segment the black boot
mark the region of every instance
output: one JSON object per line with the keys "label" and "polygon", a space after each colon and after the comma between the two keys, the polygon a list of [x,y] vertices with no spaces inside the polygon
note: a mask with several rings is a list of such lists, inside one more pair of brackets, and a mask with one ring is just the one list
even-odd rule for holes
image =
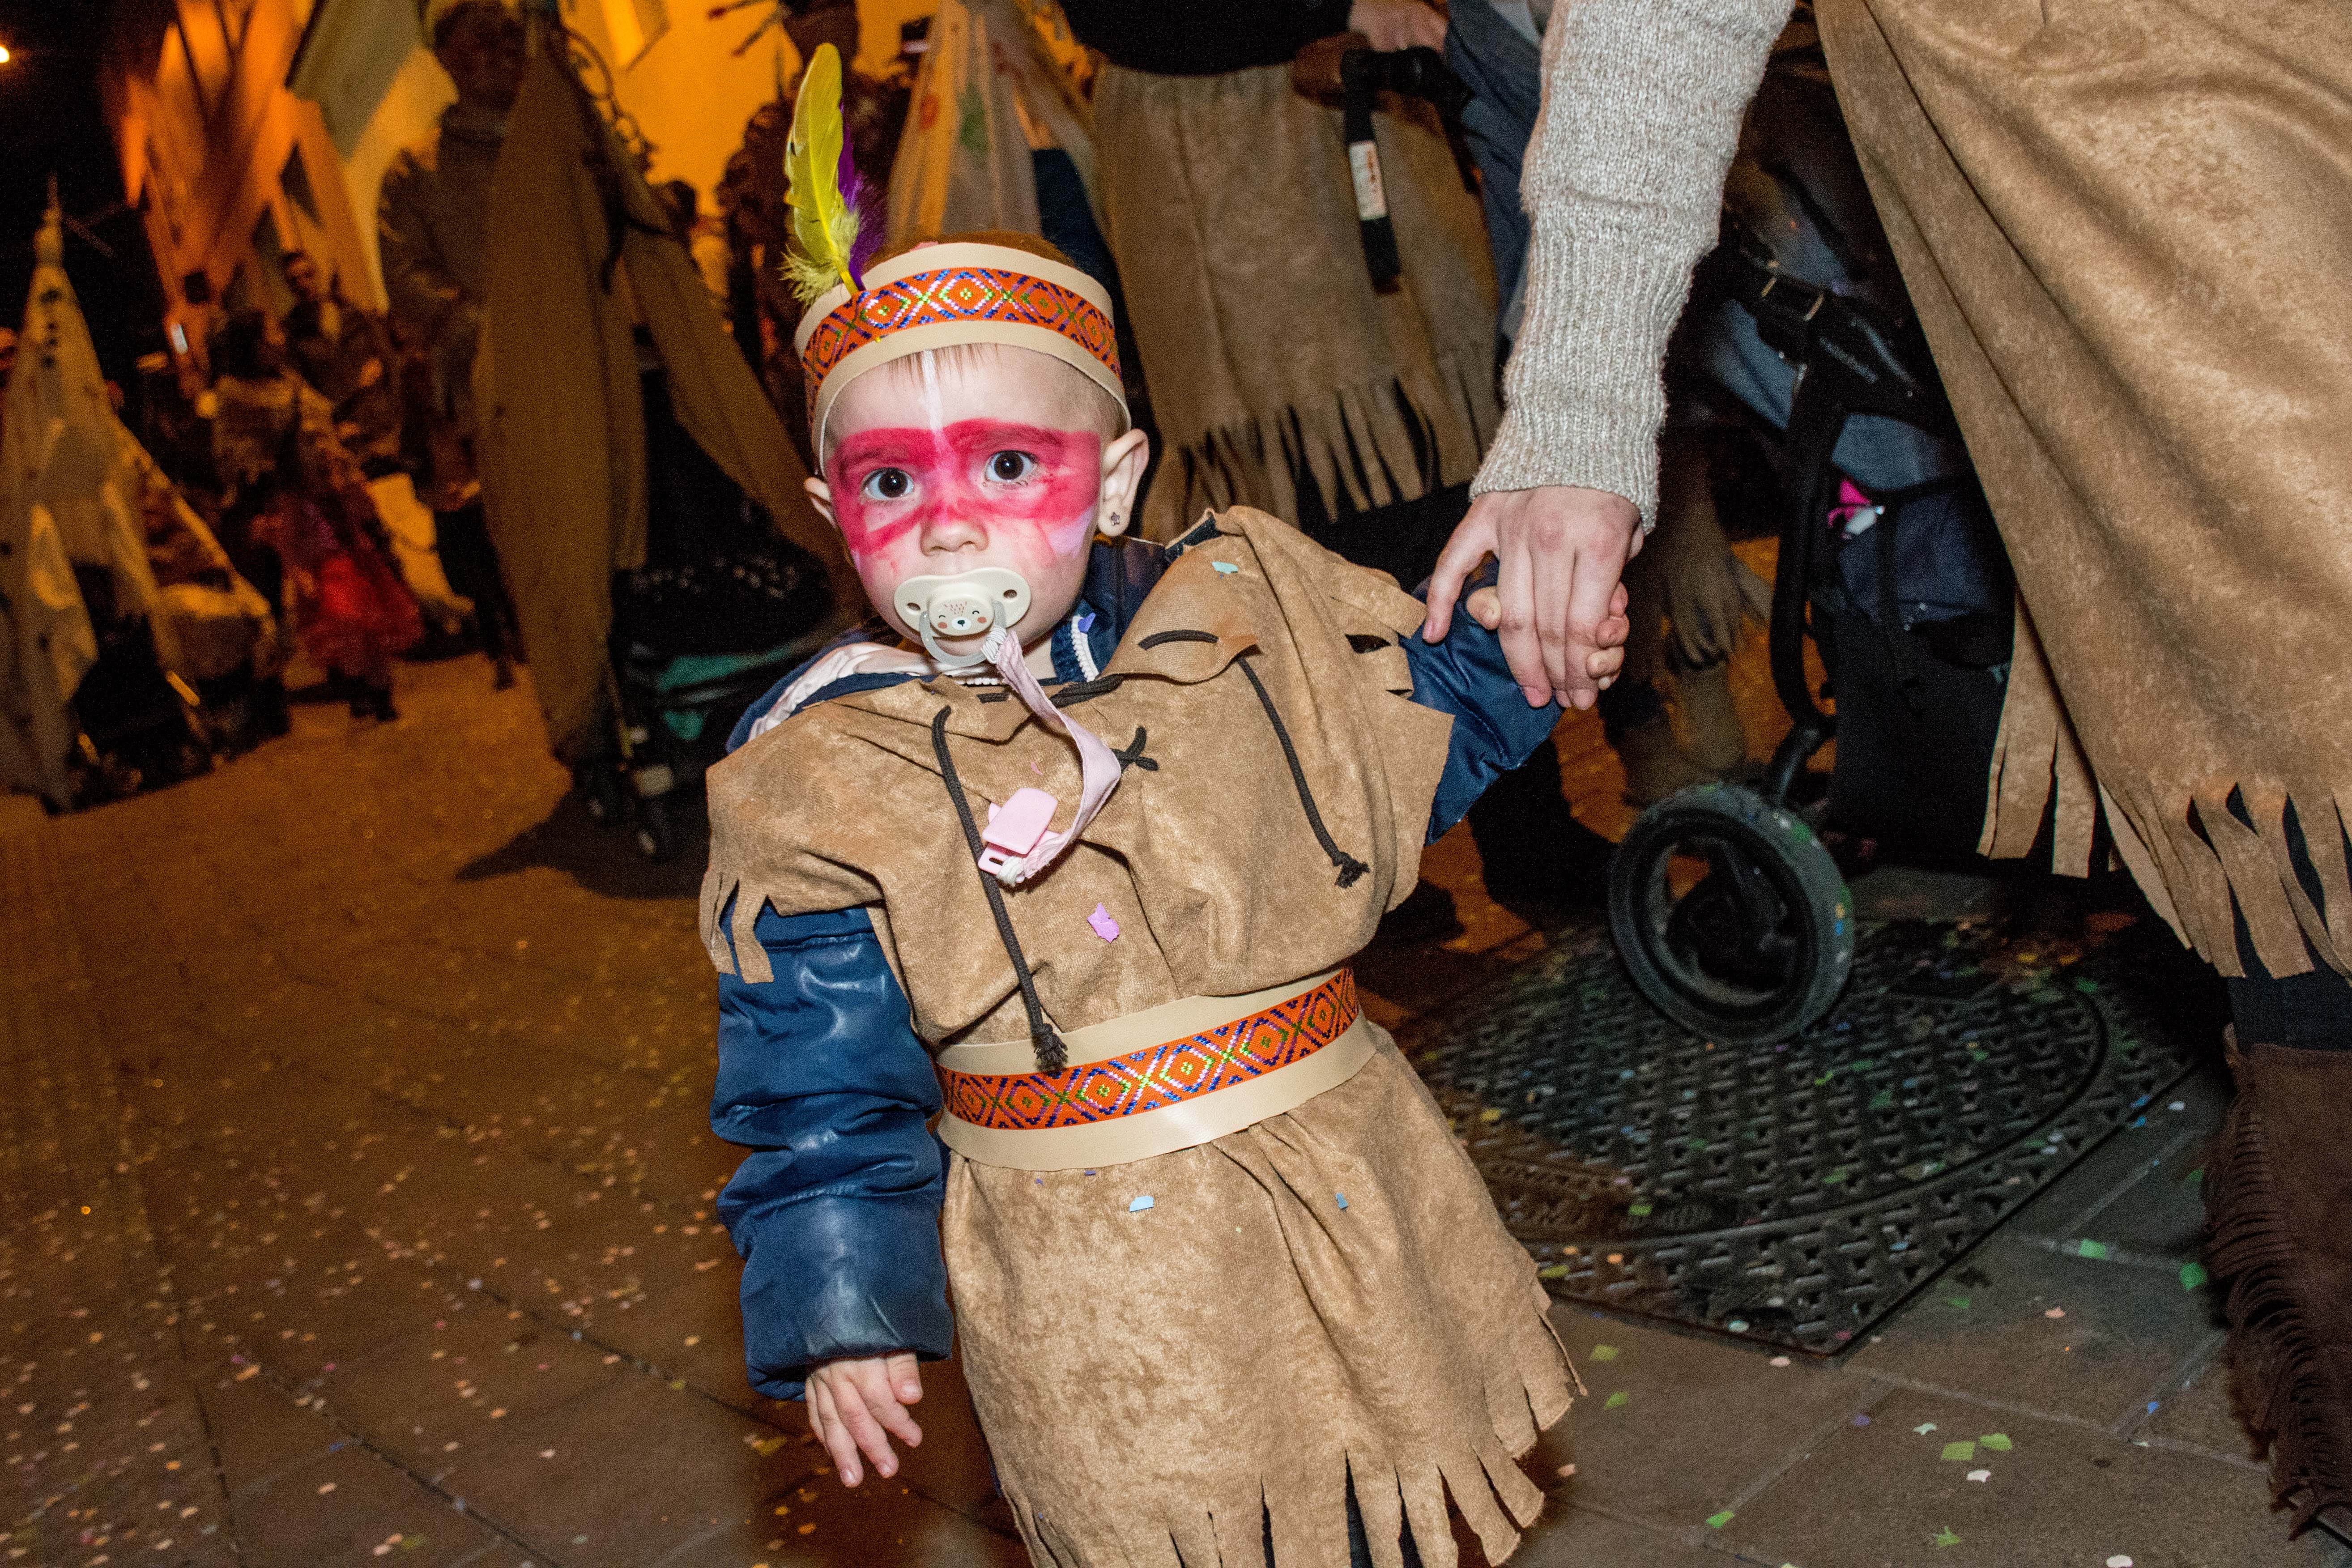
{"label": "black boot", "polygon": [[1483,864],[1485,882],[1489,897],[1538,925],[1576,910],[1599,908],[1605,900],[1609,860],[1615,846],[1576,819],[1563,791],[1556,743],[1549,740],[1518,768],[1499,777],[1471,808],[1466,816]]}

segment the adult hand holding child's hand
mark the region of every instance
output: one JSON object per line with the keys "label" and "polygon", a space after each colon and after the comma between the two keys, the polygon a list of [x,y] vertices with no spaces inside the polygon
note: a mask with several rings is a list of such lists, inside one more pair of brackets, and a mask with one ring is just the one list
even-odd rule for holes
{"label": "adult hand holding child's hand", "polygon": [[1423,637],[1433,643],[1444,638],[1461,590],[1484,559],[1492,554],[1499,563],[1500,626],[1504,652],[1531,706],[1555,699],[1579,709],[1591,708],[1602,684],[1592,659],[1625,640],[1624,629],[1604,630],[1622,615],[1622,599],[1616,595],[1625,563],[1641,548],[1640,514],[1631,500],[1602,491],[1566,485],[1482,494],[1448,542],[1431,582]]}
{"label": "adult hand holding child's hand", "polygon": [[856,1487],[863,1478],[860,1451],[870,1458],[877,1474],[886,1479],[897,1474],[898,1458],[887,1438],[894,1434],[910,1447],[919,1446],[923,1435],[906,1407],[919,1402],[922,1393],[917,1356],[902,1351],[884,1356],[836,1360],[818,1366],[806,1381],[805,1398],[812,1430],[829,1453],[844,1486]]}

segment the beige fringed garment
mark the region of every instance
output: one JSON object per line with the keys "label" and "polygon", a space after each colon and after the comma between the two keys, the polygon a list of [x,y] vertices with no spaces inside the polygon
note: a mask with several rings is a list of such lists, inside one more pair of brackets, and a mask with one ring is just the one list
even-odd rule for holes
{"label": "beige fringed garment", "polygon": [[[942,1232],[965,1368],[1004,1492],[1040,1568],[1260,1568],[1267,1519],[1280,1568],[1345,1568],[1350,1476],[1385,1568],[1405,1521],[1429,1568],[1453,1568],[1447,1492],[1498,1562],[1542,1500],[1512,1460],[1568,1408],[1572,1376],[1545,1319],[1546,1295],[1429,1094],[1377,1026],[1377,1053],[1348,1080],[1287,1112],[1208,1144],[1098,1171],[1029,1173],[951,1157]],[[1048,1015],[1070,1030],[1195,994],[1231,997],[1346,962],[1411,889],[1448,736],[1447,720],[1413,703],[1400,639],[1419,625],[1421,605],[1265,515],[1235,510],[1172,563],[1075,716],[1139,759],[1065,861],[1004,899]],[[866,904],[927,1042],[1025,1040],[1024,1010],[936,759],[934,722],[976,813],[1033,784],[1074,802],[1079,777],[1072,748],[1003,693],[940,679],[841,698],[793,717],[711,771],[712,862],[702,897],[703,936],[722,971],[740,953],[747,981],[769,977],[751,928],[763,903],[785,914]],[[1255,670],[1292,742],[1332,850],[1312,831],[1274,725],[1244,669]],[[1120,929],[1106,942],[1087,920],[1099,904]],[[1336,854],[1362,867],[1340,886]]]}
{"label": "beige fringed garment", "polygon": [[[1862,162],[2017,570],[2024,602],[1984,842],[1993,855],[2025,854],[2054,794],[2059,869],[2083,872],[2102,805],[2123,858],[2178,932],[2226,975],[2241,973],[2231,929],[2234,895],[2263,964],[2281,976],[2308,970],[2304,937],[2337,967],[2352,966],[2352,903],[2338,813],[2352,801],[2352,29],[2340,5],[2244,5],[2227,0],[1820,0],[1820,29]],[[2291,800],[2308,839],[2324,896],[2315,906],[2288,869],[2282,815]],[[2242,790],[2254,831],[2223,808]]]}
{"label": "beige fringed garment", "polygon": [[1095,91],[1095,142],[1103,207],[1164,454],[1142,512],[1145,533],[1164,540],[1210,509],[1244,505],[1299,517],[1293,473],[1310,472],[1327,512],[1367,509],[1470,479],[1499,419],[1494,384],[1495,288],[1477,198],[1465,191],[1433,113],[1391,98],[1373,120],[1403,271],[1396,291],[1375,293],[1363,258],[1339,115],[1294,92],[1286,66],[1200,78],[1160,77],[1107,65]]}

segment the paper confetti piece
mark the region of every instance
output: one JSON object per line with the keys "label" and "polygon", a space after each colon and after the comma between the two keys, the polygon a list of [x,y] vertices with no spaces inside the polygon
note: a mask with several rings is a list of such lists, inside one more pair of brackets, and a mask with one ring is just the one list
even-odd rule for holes
{"label": "paper confetti piece", "polygon": [[2085,1239],[2078,1243],[2078,1255],[2085,1258],[2101,1259],[2106,1258],[2110,1253],[2109,1246],[2103,1242]]}
{"label": "paper confetti piece", "polygon": [[1630,1403],[1630,1393],[1623,1391],[1617,1391],[1610,1394],[1604,1403],[1604,1409],[1611,1410],[1622,1408]]}
{"label": "paper confetti piece", "polygon": [[1866,1415],[1857,1415],[1853,1417],[1853,1425],[1859,1427],[1864,1427],[1872,1425],[1872,1418]]}
{"label": "paper confetti piece", "polygon": [[1958,1534],[1947,1528],[1940,1531],[1933,1540],[1933,1544],[1939,1548],[1959,1544],[1962,1538]]}
{"label": "paper confetti piece", "polygon": [[1577,1468],[1574,1463],[1562,1464],[1558,1468],[1557,1474],[1563,1478],[1573,1477],[1576,1473]]}
{"label": "paper confetti piece", "polygon": [[1966,1479],[1971,1482],[1988,1482],[1991,1475],[1991,1470],[1985,1468],[1977,1468],[1967,1473]]}
{"label": "paper confetti piece", "polygon": [[1937,1428],[1936,1423],[1928,1422],[1920,1425],[1913,1428],[1915,1434],[1924,1436],[1935,1432]]}
{"label": "paper confetti piece", "polygon": [[1599,1362],[1607,1362],[1615,1360],[1620,1352],[1616,1346],[1606,1344],[1594,1345],[1591,1352],[1591,1359]]}
{"label": "paper confetti piece", "polygon": [[2047,1318],[2053,1320],[2063,1319],[2066,1315],[2065,1310],[2062,1307],[2054,1307],[2046,1310],[2043,1315]]}
{"label": "paper confetti piece", "polygon": [[1343,1211],[1349,1208],[1349,1201],[1344,1192],[1335,1192],[1335,1198],[1338,1207]]}
{"label": "paper confetti piece", "polygon": [[1709,1529],[1720,1530],[1735,1517],[1734,1510],[1725,1510],[1708,1517],[1705,1522]]}
{"label": "paper confetti piece", "polygon": [[2012,1442],[2009,1435],[1999,1433],[1981,1436],[1977,1441],[1986,1450],[1995,1452],[2010,1452],[2012,1448]]}
{"label": "paper confetti piece", "polygon": [[2117,1553],[2105,1558],[2106,1568],[2134,1568],[2133,1559],[2127,1555]]}
{"label": "paper confetti piece", "polygon": [[1075,631],[1083,634],[1088,632],[1092,629],[1096,617],[1093,612],[1089,611],[1076,618],[1073,624]]}
{"label": "paper confetti piece", "polygon": [[1967,1462],[1975,1457],[1977,1445],[1973,1441],[1964,1440],[1947,1442],[1943,1448],[1941,1458],[1946,1462]]}
{"label": "paper confetti piece", "polygon": [[1785,1368],[1791,1364],[1789,1357],[1784,1355],[1771,1357],[1768,1364],[1775,1368]]}
{"label": "paper confetti piece", "polygon": [[1120,927],[1105,904],[1098,902],[1092,912],[1087,917],[1087,923],[1098,937],[1107,942],[1115,942],[1120,934]]}
{"label": "paper confetti piece", "polygon": [[2182,1266],[2178,1274],[2184,1289],[2195,1290],[2203,1287],[2209,1279],[2208,1270],[2202,1263],[2191,1260]]}
{"label": "paper confetti piece", "polygon": [[785,1446],[787,1439],[782,1436],[776,1436],[755,1441],[751,1445],[756,1454],[762,1458],[771,1457]]}
{"label": "paper confetti piece", "polygon": [[1128,1213],[1137,1213],[1152,1209],[1156,1204],[1151,1194],[1139,1194],[1131,1200],[1128,1207]]}
{"label": "paper confetti piece", "polygon": [[1945,1304],[1957,1310],[1969,1310],[1971,1306],[1971,1299],[1966,1296],[1954,1295],[1944,1298]]}
{"label": "paper confetti piece", "polygon": [[1239,566],[1234,563],[1219,561],[1212,563],[1214,571],[1220,574],[1232,574],[1238,572]]}

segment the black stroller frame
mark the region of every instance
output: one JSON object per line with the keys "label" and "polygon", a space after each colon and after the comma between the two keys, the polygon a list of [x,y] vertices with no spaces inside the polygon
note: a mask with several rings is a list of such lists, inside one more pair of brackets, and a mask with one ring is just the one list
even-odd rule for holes
{"label": "black stroller frame", "polygon": [[[1717,258],[1728,297],[1753,316],[1762,341],[1798,372],[1783,439],[1791,500],[1778,521],[1779,551],[1767,639],[1773,689],[1793,722],[1756,787],[1712,783],[1684,790],[1646,811],[1622,841],[1612,864],[1608,910],[1612,934],[1635,985],[1667,1016],[1708,1037],[1734,1043],[1772,1042],[1797,1034],[1832,1006],[1852,968],[1854,946],[1853,902],[1837,858],[1817,830],[1822,806],[1801,808],[1791,797],[1810,762],[1837,734],[1836,714],[1822,710],[1805,667],[1805,640],[1812,637],[1835,683],[1836,640],[1814,620],[1831,584],[1824,531],[1841,476],[1832,457],[1851,418],[1875,415],[1942,434],[1956,430],[1939,383],[1907,367],[1889,347],[1916,335],[1866,304],[1790,276],[1755,245],[1736,244]],[[1676,858],[1705,862],[1706,874],[1678,895],[1671,869]],[[1893,638],[1897,667],[1908,657]]]}

